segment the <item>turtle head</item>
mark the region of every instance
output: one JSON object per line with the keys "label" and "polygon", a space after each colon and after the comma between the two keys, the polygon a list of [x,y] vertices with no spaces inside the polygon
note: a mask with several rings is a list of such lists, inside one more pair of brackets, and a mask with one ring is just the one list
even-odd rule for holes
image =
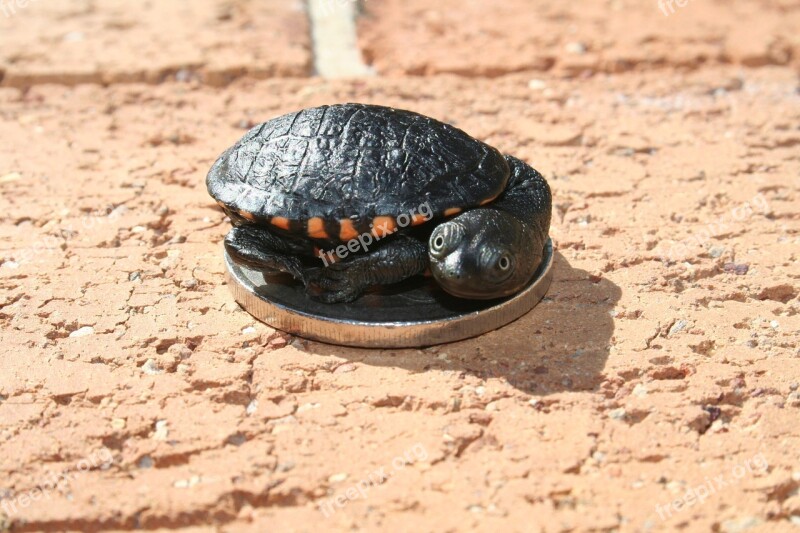
{"label": "turtle head", "polygon": [[490,208],[481,208],[467,212],[439,225],[430,235],[428,248],[432,274],[440,286],[454,296],[470,299],[490,299],[508,296],[521,290],[531,279],[541,262],[544,243],[536,236],[536,232],[509,213]]}

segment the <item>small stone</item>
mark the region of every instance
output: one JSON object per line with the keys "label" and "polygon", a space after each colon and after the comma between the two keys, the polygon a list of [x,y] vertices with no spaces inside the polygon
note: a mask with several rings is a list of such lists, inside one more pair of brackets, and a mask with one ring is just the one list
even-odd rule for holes
{"label": "small stone", "polygon": [[749,270],[749,264],[738,264],[728,262],[730,263],[725,263],[722,270],[729,273],[733,273],[737,275],[745,275]]}
{"label": "small stone", "polygon": [[485,393],[485,387],[481,386],[479,386],[475,388],[475,391],[476,395],[481,396]]}
{"label": "small stone", "polygon": [[348,474],[346,473],[338,473],[330,476],[329,475],[328,482],[331,483],[338,483],[344,481],[348,478]]}
{"label": "small stone", "polygon": [[749,516],[743,518],[724,521],[721,526],[721,530],[725,533],[741,533],[762,524],[762,520],[756,516]]}
{"label": "small stone", "polygon": [[347,363],[336,367],[336,368],[333,372],[333,374],[337,374],[353,372],[356,368],[355,364]]}
{"label": "small stone", "polygon": [[779,322],[776,320],[772,320],[770,323],[770,327],[773,329],[778,329],[779,327]]}
{"label": "small stone", "polygon": [[243,445],[247,441],[247,437],[241,433],[236,433],[236,434],[229,436],[226,442],[236,447]]}
{"label": "small stone", "polygon": [[788,406],[793,407],[800,407],[800,391],[795,391],[790,393],[787,397],[787,402]]}
{"label": "small stone", "polygon": [[688,324],[689,323],[685,320],[681,319],[675,322],[672,326],[669,331],[669,335],[672,335],[677,333],[685,329]]}
{"label": "small stone", "polygon": [[142,367],[142,372],[148,375],[158,375],[163,373],[163,371],[158,365],[155,360],[151,358],[146,361]]}
{"label": "small stone", "polygon": [[122,418],[116,418],[112,420],[112,424],[111,424],[113,429],[118,430],[124,429],[126,426],[126,420]]}
{"label": "small stone", "polygon": [[72,31],[67,33],[63,36],[63,42],[79,42],[84,40],[85,36],[84,32],[76,31]]}
{"label": "small stone", "polygon": [[290,471],[295,468],[296,464],[292,461],[288,461],[280,463],[276,466],[276,471],[279,472],[286,472]]}
{"label": "small stone", "polygon": [[19,172],[11,172],[0,177],[0,184],[9,183],[21,180],[22,176]]}
{"label": "small stone", "polygon": [[714,247],[709,250],[709,255],[713,258],[717,258],[721,257],[724,253],[725,252],[725,248],[721,247]]}
{"label": "small stone", "polygon": [[623,420],[626,416],[626,410],[623,408],[618,408],[610,411],[609,410],[608,416],[613,419],[616,420]]}
{"label": "small stone", "polygon": [[94,330],[91,326],[86,326],[81,328],[70,333],[69,337],[73,338],[89,336],[94,334]]}
{"label": "small stone", "polygon": [[569,53],[579,55],[584,55],[587,51],[586,45],[580,42],[571,42],[566,45],[565,49]]}
{"label": "small stone", "polygon": [[154,463],[153,459],[149,456],[144,456],[138,461],[137,466],[141,469],[148,469],[153,467]]}
{"label": "small stone", "polygon": [[4,261],[2,265],[3,268],[14,269],[20,268],[19,267],[19,263],[14,261]]}
{"label": "small stone", "polygon": [[155,424],[155,430],[153,435],[153,439],[163,441],[167,440],[169,434],[168,423],[166,420],[158,420]]}
{"label": "small stone", "polygon": [[247,415],[251,415],[257,411],[258,407],[258,400],[254,399],[247,405],[246,409],[246,413]]}
{"label": "small stone", "polygon": [[637,397],[644,397],[648,394],[648,390],[645,384],[639,383],[634,388],[632,392],[633,395]]}
{"label": "small stone", "polygon": [[256,329],[254,327],[250,326],[243,329],[242,330],[242,334],[246,335],[250,335],[256,333]]}
{"label": "small stone", "polygon": [[543,80],[539,79],[531,79],[528,83],[528,88],[532,90],[542,90],[546,88],[547,86],[545,82]]}
{"label": "small stone", "polygon": [[309,402],[298,407],[296,411],[298,414],[301,413],[315,409],[316,409],[320,408],[321,404],[317,403]]}
{"label": "small stone", "polygon": [[191,279],[183,280],[180,285],[182,288],[187,289],[193,289],[197,287],[198,286],[198,282],[196,279],[192,278]]}
{"label": "small stone", "polygon": [[137,271],[138,272],[133,272],[129,274],[129,281],[136,281],[140,279],[141,277],[141,273]]}

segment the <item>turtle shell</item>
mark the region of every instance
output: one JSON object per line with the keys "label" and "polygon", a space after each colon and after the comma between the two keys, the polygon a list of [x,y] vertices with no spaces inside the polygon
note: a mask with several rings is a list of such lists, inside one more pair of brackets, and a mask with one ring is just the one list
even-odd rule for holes
{"label": "turtle shell", "polygon": [[465,209],[492,202],[505,189],[510,171],[505,158],[495,149],[456,128],[420,114],[386,107],[360,104],[342,104],[307,109],[279,117],[255,127],[219,157],[207,177],[208,192],[226,209],[254,222],[267,223],[293,233],[307,232],[311,237],[347,240],[382,219],[396,223],[401,216],[411,217],[411,224],[422,224],[430,218],[418,214],[453,215]]}

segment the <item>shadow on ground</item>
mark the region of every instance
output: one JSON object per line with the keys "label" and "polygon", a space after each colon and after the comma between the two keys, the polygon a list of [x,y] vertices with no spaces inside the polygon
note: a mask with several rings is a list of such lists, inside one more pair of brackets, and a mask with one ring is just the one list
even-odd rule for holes
{"label": "shadow on ground", "polygon": [[524,393],[542,395],[561,391],[594,389],[603,379],[603,372],[609,353],[614,327],[611,312],[621,296],[621,289],[609,280],[592,276],[586,271],[571,267],[562,254],[555,252],[552,284],[546,296],[536,308],[516,321],[500,329],[472,339],[423,349],[395,349],[387,350],[341,347],[310,341],[302,341],[298,344],[309,354],[338,357],[367,365],[399,367],[414,372],[449,370],[463,371],[483,379],[500,378]]}

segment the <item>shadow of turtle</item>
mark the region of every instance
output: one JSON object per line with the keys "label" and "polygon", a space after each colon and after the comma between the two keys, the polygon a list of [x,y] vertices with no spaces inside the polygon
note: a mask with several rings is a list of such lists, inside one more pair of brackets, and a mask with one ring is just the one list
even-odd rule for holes
{"label": "shadow of turtle", "polygon": [[603,380],[603,370],[608,357],[614,329],[614,322],[611,312],[621,297],[621,289],[609,280],[592,276],[586,271],[571,267],[561,253],[555,252],[553,278],[549,291],[539,305],[519,319],[499,329],[471,339],[422,349],[394,349],[386,350],[342,347],[311,341],[295,343],[302,350],[315,355],[334,356],[367,365],[400,367],[412,372],[424,372],[435,369],[461,370],[482,379],[499,378],[526,394],[545,395],[560,391],[592,390]]}

